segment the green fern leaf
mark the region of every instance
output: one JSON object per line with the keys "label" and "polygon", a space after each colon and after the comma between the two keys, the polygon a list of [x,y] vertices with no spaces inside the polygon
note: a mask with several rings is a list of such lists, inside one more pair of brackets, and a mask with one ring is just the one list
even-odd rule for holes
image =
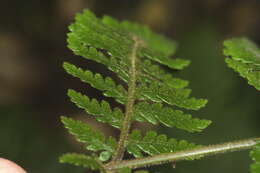
{"label": "green fern leaf", "polygon": [[86,168],[88,168],[92,170],[100,170],[100,165],[96,160],[96,159],[90,156],[87,156],[83,154],[68,153],[70,154],[65,154],[60,157],[59,159],[60,163],[67,163],[72,164],[76,166],[82,166]]}
{"label": "green fern leaf", "polygon": [[255,163],[251,164],[250,168],[251,172],[252,173],[260,173],[260,144],[257,144],[251,152],[250,150],[250,156]]}
{"label": "green fern leaf", "polygon": [[167,84],[170,87],[178,89],[178,88],[182,88],[187,87],[189,83],[188,81],[177,78],[175,78],[170,74],[166,72],[159,66],[155,64],[153,64],[150,60],[146,60],[141,64],[140,65],[143,70],[143,73],[141,73],[142,77],[141,81],[147,81],[148,83],[152,83],[152,81],[156,81],[158,82]]}
{"label": "green fern leaf", "polygon": [[139,116],[140,121],[145,121],[149,122],[153,124],[157,124],[159,122],[158,121],[165,125],[169,127],[174,127],[185,130],[189,132],[199,132],[208,126],[211,122],[212,121],[206,120],[201,120],[197,118],[193,118],[188,114],[184,114],[182,111],[178,110],[174,110],[168,107],[163,107],[163,105],[159,103],[151,104],[146,103],[144,102],[140,102],[135,105],[134,117],[135,116],[137,120]]}
{"label": "green fern leaf", "polygon": [[138,158],[143,157],[143,153],[145,153],[149,155],[152,155],[164,153],[175,152],[194,148],[199,146],[192,143],[188,143],[188,142],[184,140],[178,141],[176,139],[170,138],[172,139],[167,139],[166,135],[158,135],[156,132],[152,131],[147,132],[145,136],[143,138],[142,136],[140,132],[141,131],[135,130],[130,134],[127,148],[128,152]]}
{"label": "green fern leaf", "polygon": [[197,110],[205,106],[208,100],[204,99],[189,98],[191,91],[190,89],[180,89],[170,88],[164,85],[157,84],[159,83],[155,81],[153,81],[149,86],[145,85],[137,89],[138,96],[139,96],[141,100],[146,99],[150,100],[154,102],[164,103],[177,106],[181,108],[184,108],[192,110]]}
{"label": "green fern leaf", "polygon": [[80,68],[78,68],[75,66],[69,63],[64,62],[63,66],[67,73],[71,74],[72,76],[77,77],[81,79],[81,81],[85,82],[89,84],[93,87],[102,91],[104,91],[103,94],[108,97],[112,97],[116,99],[119,103],[124,103],[126,102],[127,94],[126,90],[122,87],[124,86],[118,85],[116,86],[115,82],[109,77],[104,78],[104,77],[101,76],[103,75],[97,74],[94,75],[91,71],[84,71]]}
{"label": "green fern leaf", "polygon": [[[131,33],[133,33],[139,37],[144,41],[147,46],[142,48],[139,53],[140,57],[146,57],[150,59],[165,65],[171,68],[180,70],[189,65],[190,62],[188,60],[180,59],[174,59],[174,60],[167,57],[168,56],[173,55],[176,51],[177,46],[176,42],[173,41],[165,38],[165,37],[156,34],[151,31],[147,26],[141,25],[127,21],[123,21],[122,23],[115,22],[115,20],[114,19],[113,23],[117,23],[118,28],[121,28]],[[113,19],[109,18],[111,19],[107,21],[112,21]],[[110,23],[108,22],[104,22],[108,24]]]}
{"label": "green fern leaf", "polygon": [[95,116],[97,120],[104,123],[108,123],[117,128],[120,128],[123,115],[121,109],[117,108],[116,107],[113,111],[110,107],[108,102],[104,101],[100,101],[102,102],[100,103],[95,99],[90,100],[86,95],[82,95],[82,94],[71,89],[69,90],[68,91],[68,95],[73,103],[75,103],[78,107],[83,109],[88,113]]}
{"label": "green fern leaf", "polygon": [[101,161],[105,161],[108,160],[114,151],[116,146],[116,140],[111,137],[110,136],[107,140],[101,132],[92,130],[90,126],[87,125],[87,124],[80,121],[65,117],[61,117],[62,122],[69,131],[72,134],[76,137],[79,142],[82,142],[87,144],[86,149],[92,151],[103,151],[100,155],[100,157]]}
{"label": "green fern leaf", "polygon": [[241,61],[244,63],[248,63],[258,65],[260,65],[260,50],[257,46],[256,44],[246,38],[235,38],[231,39],[224,41],[224,47],[225,45],[224,54],[227,56],[231,56],[233,60]]}
{"label": "green fern leaf", "polygon": [[127,21],[123,21],[121,24],[122,28],[135,34],[143,39],[147,45],[147,47],[149,47],[159,52],[161,52],[168,56],[172,55],[176,52],[177,44],[176,42],[168,39],[163,36],[153,33],[147,26],[134,23]]}
{"label": "green fern leaf", "polygon": [[[76,15],[76,22],[69,27],[70,31],[71,31],[68,35],[68,37],[69,47],[74,50],[77,50],[77,47],[74,47],[74,44],[71,44],[71,38],[74,38],[82,43],[86,46],[89,46],[105,50],[107,50],[111,55],[119,58],[128,56],[131,51],[131,49],[133,42],[130,35],[122,30],[120,30],[114,27],[115,28],[109,27],[111,26],[106,25],[100,20],[92,13],[88,10],[84,10],[83,15],[80,14]],[[87,33],[89,34],[84,34]]]}
{"label": "green fern leaf", "polygon": [[[69,47],[77,54],[89,59],[94,60],[108,66],[108,68],[117,74],[124,82],[129,82],[129,77],[126,75],[129,74],[129,62],[128,57],[135,42],[132,37],[138,36],[141,43],[139,44],[145,44],[136,51],[140,59],[138,65],[139,82],[146,86],[147,92],[140,87],[140,93],[144,93],[157,91],[157,97],[161,98],[156,100],[165,100],[167,104],[176,105],[184,108],[197,110],[205,105],[207,101],[203,99],[188,98],[185,94],[188,93],[184,90],[170,90],[166,87],[162,88],[164,90],[158,90],[161,86],[166,84],[167,86],[177,88],[177,89],[185,87],[188,84],[182,80],[177,80],[173,78],[167,73],[161,70],[159,73],[149,73],[155,65],[150,68],[142,64],[146,62],[146,64],[150,58],[153,62],[158,62],[176,69],[181,69],[189,63],[185,60],[177,59],[171,59],[165,56],[175,52],[175,43],[160,36],[143,27],[136,24],[132,24],[129,22],[123,22],[121,23],[109,17],[105,17],[101,20],[97,18],[89,11],[87,10],[82,14],[77,15],[75,23],[70,26],[71,31],[68,35],[68,39]],[[160,80],[160,85],[156,88],[150,88],[154,84],[149,84],[154,77]],[[112,66],[118,66],[123,68],[117,69]],[[157,48],[153,45],[158,45],[158,44],[162,45]],[[91,54],[87,54],[90,50],[91,47],[92,52]],[[146,95],[146,100],[152,97]],[[114,60],[116,64],[110,62]],[[105,56],[103,52],[107,52]],[[91,57],[92,54],[95,58]],[[150,40],[147,42],[144,40]],[[166,47],[165,49],[161,47]],[[100,57],[96,56],[100,55]]]}
{"label": "green fern leaf", "polygon": [[[176,42],[154,33],[149,28],[145,26],[126,21],[120,22],[110,17],[97,18],[91,11],[85,10],[82,14],[78,14],[74,23],[69,28],[70,32],[68,35],[68,46],[75,54],[104,65],[111,71],[116,74],[120,81],[121,85],[117,84],[111,77],[104,77],[100,74],[79,68],[69,63],[65,62],[63,66],[67,73],[78,78],[82,81],[103,92],[104,96],[113,98],[120,104],[126,107],[124,110],[117,108],[112,109],[108,102],[104,101],[99,102],[73,90],[68,90],[68,95],[73,103],[80,108],[85,110],[88,114],[92,115],[100,122],[107,123],[115,128],[119,128],[122,132],[126,131],[125,140],[128,143],[121,143],[121,146],[126,147],[128,151],[136,157],[141,157],[145,154],[152,155],[170,152],[174,152],[197,147],[195,144],[182,140],[169,139],[164,135],[157,135],[154,131],[150,131],[143,138],[138,130],[134,130],[127,139],[128,130],[127,129],[132,121],[147,122],[154,124],[161,123],[169,127],[174,127],[191,132],[200,132],[211,123],[209,120],[194,118],[190,115],[171,107],[183,108],[190,110],[198,110],[206,105],[207,100],[191,97],[191,89],[186,88],[189,82],[178,78],[168,71],[172,70],[180,70],[189,65],[189,60],[169,57],[175,53],[177,47]],[[116,152],[111,162],[117,160],[118,149],[115,151],[116,141],[112,138],[107,139],[100,132],[93,130],[87,125],[81,122],[68,118],[61,118],[69,132],[75,135],[78,140],[87,144],[87,149],[95,152],[99,154],[99,160],[104,162],[110,159],[112,153]],[[131,169],[126,168],[118,171],[124,173],[131,172]],[[78,157],[80,163],[80,157],[75,156],[76,160]],[[165,65],[166,69],[160,66]],[[72,159],[71,163],[76,163]]]}
{"label": "green fern leaf", "polygon": [[232,38],[234,39],[226,40],[224,43],[225,48],[224,49],[224,54],[227,56],[231,57],[231,59],[227,58],[226,62],[230,68],[234,69],[236,71],[243,77],[247,79],[249,84],[253,86],[258,90],[260,90],[260,49],[254,43],[249,40],[245,38]]}
{"label": "green fern leaf", "polygon": [[76,36],[72,34],[69,34],[68,43],[69,43],[69,47],[73,50],[76,55],[79,55],[83,57],[84,58],[92,60],[107,66],[110,70],[116,73],[117,73],[118,77],[124,81],[127,81],[129,77],[127,72],[128,66],[127,68],[128,65],[122,61],[120,61],[116,58],[112,56],[109,59],[105,54],[106,52],[100,48],[99,51],[95,48],[93,47],[89,47],[83,44],[82,43],[80,40],[78,40]]}
{"label": "green fern leaf", "polygon": [[253,64],[247,64],[231,59],[225,59],[225,60],[229,67],[236,71],[237,72],[243,77],[247,79],[249,84],[253,86],[258,90],[260,90],[260,66],[256,66]]}
{"label": "green fern leaf", "polygon": [[142,50],[139,55],[142,57],[145,57],[149,58],[149,59],[157,62],[167,66],[173,69],[181,70],[182,69],[190,64],[190,61],[182,59],[177,58],[175,59],[171,59],[164,55],[150,49],[142,49]]}

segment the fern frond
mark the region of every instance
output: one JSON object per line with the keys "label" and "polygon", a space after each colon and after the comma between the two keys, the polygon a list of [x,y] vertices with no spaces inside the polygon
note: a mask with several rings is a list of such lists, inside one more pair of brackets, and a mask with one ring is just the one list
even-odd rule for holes
{"label": "fern frond", "polygon": [[254,149],[250,151],[250,156],[255,163],[251,164],[250,167],[251,173],[260,173],[260,144],[257,144],[254,148]]}
{"label": "fern frond", "polygon": [[105,50],[101,50],[100,48],[99,52],[96,48],[87,46],[83,44],[82,43],[81,41],[77,39],[77,37],[72,34],[70,36],[69,34],[68,42],[70,46],[70,47],[74,52],[77,55],[79,55],[83,57],[84,58],[92,60],[107,66],[109,70],[113,71],[113,72],[117,73],[118,77],[124,81],[127,81],[129,77],[127,71],[128,73],[128,65],[122,61],[119,60],[119,59],[112,56],[111,55],[109,59],[104,53],[106,53]]}
{"label": "fern frond", "polygon": [[100,161],[104,161],[108,160],[114,151],[116,146],[116,140],[110,136],[107,140],[102,133],[96,130],[95,131],[88,125],[87,124],[80,121],[65,117],[61,117],[62,122],[71,134],[75,136],[78,141],[86,144],[86,149],[92,151],[102,151],[100,155]]}
{"label": "fern frond", "polygon": [[68,39],[69,47],[73,49],[73,50],[77,50],[77,47],[75,47],[71,44],[71,38],[74,38],[82,43],[86,46],[89,46],[101,49],[106,50],[113,56],[120,58],[122,58],[127,57],[130,52],[131,52],[131,48],[133,44],[133,40],[132,40],[130,35],[126,32],[117,28],[106,25],[92,13],[88,10],[84,10],[83,15],[77,14],[75,18],[76,22],[73,24],[69,26],[70,32],[71,31],[68,35]]}
{"label": "fern frond", "polygon": [[224,41],[224,47],[225,45],[224,54],[227,56],[231,56],[232,58],[232,59],[243,62],[243,63],[247,63],[251,64],[260,65],[260,50],[255,43],[254,43],[246,38],[234,38],[232,39],[231,39]]}
{"label": "fern frond", "polygon": [[116,99],[119,103],[126,103],[127,93],[126,91],[122,85],[116,85],[113,79],[109,77],[104,78],[101,74],[94,74],[90,71],[86,70],[87,71],[83,71],[81,68],[77,68],[76,66],[66,62],[63,65],[63,66],[67,73],[71,74],[73,76],[78,78],[82,81],[89,84],[93,87],[102,91],[104,91],[103,94],[108,97],[112,97]]}
{"label": "fern frond", "polygon": [[149,155],[154,155],[164,153],[175,152],[194,148],[199,146],[192,143],[188,143],[188,142],[184,140],[178,141],[172,138],[168,140],[166,135],[158,135],[156,132],[152,131],[147,132],[145,136],[143,138],[139,130],[134,130],[129,136],[128,142],[127,149],[128,152],[133,155],[137,158],[143,157],[143,153],[145,153]]}
{"label": "fern frond", "polygon": [[[146,57],[152,60],[165,65],[171,68],[180,70],[189,65],[190,62],[188,60],[180,59],[172,59],[168,58],[168,56],[173,55],[176,51],[177,46],[176,42],[175,42],[164,37],[160,35],[158,35],[152,32],[147,26],[134,23],[128,21],[124,21],[121,23],[116,22],[118,26],[123,29],[131,33],[133,33],[139,37],[144,41],[145,45],[140,51],[139,53],[140,57]],[[110,21],[112,20],[110,17]],[[110,22],[105,22],[108,23]]]}
{"label": "fern frond", "polygon": [[69,90],[68,91],[68,95],[73,103],[75,103],[79,108],[83,109],[88,113],[95,116],[95,118],[99,121],[104,123],[108,123],[113,126],[117,128],[120,128],[123,115],[121,109],[117,108],[116,107],[113,111],[110,107],[109,103],[108,103],[105,101],[101,101],[101,103],[100,103],[95,99],[90,100],[86,95],[82,95],[82,94],[71,89]]}
{"label": "fern frond", "polygon": [[160,35],[153,33],[147,26],[141,25],[127,21],[119,22],[116,20],[108,16],[104,16],[102,20],[102,22],[111,27],[116,28],[119,30],[123,30],[128,32],[134,34],[143,40],[145,45],[140,51],[139,54],[140,57],[146,57],[152,60],[165,65],[171,68],[180,70],[189,65],[190,61],[182,59],[174,59],[174,60],[167,57],[168,56],[173,55],[176,51],[177,46],[176,42],[175,42],[164,37]]}
{"label": "fern frond", "polygon": [[225,60],[229,67],[233,69],[235,71],[239,73],[240,75],[241,76],[247,79],[249,84],[253,86],[258,90],[260,90],[260,66],[257,66],[253,64],[247,64],[231,59],[227,59],[229,58],[225,59]]}
{"label": "fern frond", "polygon": [[100,170],[101,166],[100,165],[96,160],[96,159],[90,156],[85,155],[83,154],[70,153],[62,155],[59,159],[60,163],[67,163],[72,164],[76,166],[82,166],[86,168],[88,168],[92,170]]}
{"label": "fern frond", "polygon": [[139,86],[141,87],[137,89],[138,96],[142,99],[146,99],[150,100],[154,102],[165,103],[170,105],[174,105],[179,107],[182,108],[193,110],[197,110],[205,106],[208,100],[204,99],[189,98],[191,91],[190,89],[177,89],[166,87],[168,86],[158,84],[158,82],[154,81],[148,86]]}
{"label": "fern frond", "polygon": [[225,48],[224,49],[224,54],[227,56],[231,57],[231,59],[228,58],[225,60],[229,67],[236,71],[243,77],[247,79],[249,84],[253,86],[258,90],[260,90],[260,49],[251,41],[245,38],[235,38],[227,40],[224,43]]}
{"label": "fern frond", "polygon": [[135,105],[134,114],[134,116],[137,120],[139,116],[140,121],[145,121],[149,122],[153,124],[157,124],[159,122],[158,121],[166,126],[170,127],[174,127],[185,130],[189,132],[199,132],[206,128],[211,122],[212,121],[201,119],[203,120],[201,120],[197,118],[192,118],[192,116],[188,114],[184,114],[182,111],[178,110],[174,110],[168,107],[164,107],[161,103],[149,104],[144,102],[140,102]]}
{"label": "fern frond", "polygon": [[[161,70],[157,72],[149,73],[157,68],[155,64],[151,67],[147,66],[147,62],[151,64],[148,60],[163,64],[176,69],[181,69],[189,63],[187,60],[175,59],[170,59],[167,55],[175,52],[176,46],[175,42],[173,42],[163,37],[153,33],[149,30],[146,27],[128,22],[123,22],[121,23],[107,16],[100,20],[93,14],[87,10],[82,14],[77,15],[75,23],[70,26],[71,31],[68,35],[68,39],[69,47],[77,54],[89,59],[94,60],[108,66],[108,68],[117,74],[121,79],[127,83],[129,82],[129,62],[128,57],[134,44],[133,35],[139,37],[143,46],[137,50],[137,55],[139,56],[138,65],[138,73],[140,77],[138,81],[144,85],[147,85],[152,79],[156,78],[160,81],[160,85],[165,85],[178,89],[187,86],[187,82],[179,79],[172,78],[170,74]],[[184,108],[197,110],[205,105],[207,101],[203,99],[196,100],[195,98],[188,99],[185,95],[185,90],[160,90],[159,94],[156,87],[151,92],[157,91],[157,95],[167,102],[167,104],[176,105]],[[163,92],[166,92],[167,97],[163,96]],[[182,103],[176,100],[184,99]],[[146,91],[141,88],[141,93]],[[116,69],[115,66],[120,67],[120,69]],[[106,55],[102,54],[106,50]],[[113,59],[114,63],[110,63]]]}
{"label": "fern frond", "polygon": [[160,35],[158,35],[152,32],[147,26],[127,21],[119,22],[113,18],[108,16],[104,16],[102,19],[102,22],[107,25],[113,28],[118,28],[116,29],[122,30],[122,29],[131,33],[133,33],[139,37],[141,37],[147,45],[147,47],[151,47],[153,49],[163,53],[168,56],[169,56],[175,53],[176,52],[177,44],[176,42],[168,39]]}
{"label": "fern frond", "polygon": [[148,47],[164,54],[167,56],[173,55],[176,52],[177,44],[176,42],[168,39],[163,36],[153,33],[147,26],[127,21],[123,21],[121,24],[122,28],[123,28],[128,31],[133,33],[142,38],[147,45],[147,47]]}
{"label": "fern frond", "polygon": [[[130,126],[132,121],[147,122],[154,124],[161,123],[169,127],[174,127],[191,132],[200,132],[210,124],[209,120],[194,118],[190,115],[169,106],[191,110],[197,110],[205,106],[208,100],[204,99],[198,99],[190,96],[192,90],[187,88],[188,81],[177,78],[168,70],[180,70],[189,65],[190,61],[183,59],[169,57],[176,52],[176,42],[154,33],[149,28],[145,26],[126,21],[120,22],[110,17],[106,16],[100,19],[91,12],[86,9],[83,13],[76,16],[76,21],[69,28],[70,32],[68,35],[68,47],[77,55],[83,56],[85,58],[103,64],[119,78],[122,85],[117,84],[111,77],[105,77],[100,74],[79,68],[71,64],[65,62],[63,65],[64,69],[71,75],[78,78],[82,81],[103,92],[106,97],[110,97],[114,99],[119,103],[125,106],[124,110],[117,108],[112,109],[108,102],[104,101],[99,102],[73,90],[68,90],[68,95],[72,102],[89,114],[94,116],[100,122],[107,123],[114,127],[119,128],[121,131],[117,147],[115,147],[115,140],[111,138],[106,139],[101,133],[93,130],[84,123],[68,118],[62,118],[65,127],[81,141],[87,144],[87,149],[99,153],[99,161],[106,161],[110,159],[111,153],[115,153],[109,163],[115,163],[123,159],[125,148],[136,157],[140,157],[144,154],[151,155],[159,154],[169,152],[174,152],[197,147],[197,145],[181,140],[169,139],[164,135],[158,135],[154,131],[148,132],[143,138],[139,131],[135,130],[128,137]],[[78,158],[81,165],[81,157],[75,156],[74,160],[67,156],[72,163],[76,163]],[[128,168],[117,171],[124,173],[132,172]],[[86,157],[88,160],[89,156],[82,156],[82,160]],[[165,65],[167,69],[162,68],[161,65]]]}

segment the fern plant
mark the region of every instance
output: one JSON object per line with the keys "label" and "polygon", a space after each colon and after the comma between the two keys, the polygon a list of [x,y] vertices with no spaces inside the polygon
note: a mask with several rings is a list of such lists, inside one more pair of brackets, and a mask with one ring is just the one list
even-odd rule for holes
{"label": "fern plant", "polygon": [[[200,132],[208,126],[212,122],[209,120],[196,118],[184,111],[187,110],[198,110],[206,105],[207,100],[191,97],[191,89],[188,88],[188,81],[174,77],[173,72],[181,70],[190,64],[188,60],[176,58],[169,58],[176,52],[176,43],[160,35],[155,34],[145,26],[126,21],[120,22],[108,16],[101,18],[97,18],[90,10],[85,10],[83,13],[76,16],[76,21],[69,27],[68,40],[68,46],[75,54],[87,59],[103,64],[119,78],[119,82],[115,82],[114,78],[108,77],[88,70],[84,70],[69,63],[65,62],[63,66],[66,72],[102,92],[104,96],[112,98],[124,107],[123,109],[118,108],[114,108],[106,101],[98,101],[72,89],[68,89],[68,95],[73,103],[90,115],[94,116],[96,120],[114,127],[121,131],[118,139],[111,137],[107,137],[101,132],[85,123],[63,116],[61,120],[70,133],[74,135],[78,141],[86,145],[85,149],[89,151],[93,154],[79,154],[73,153],[65,154],[59,158],[61,163],[69,163],[105,173],[113,173],[118,172],[127,173],[139,168],[176,161],[198,159],[205,156],[220,153],[251,148],[257,144],[259,140],[258,138],[225,143],[217,145],[204,146],[198,145],[188,141],[169,138],[163,134],[158,134],[154,131],[149,131],[143,134],[137,129],[132,129],[131,124],[136,121],[143,123],[160,124],[169,127],[173,127],[193,133]],[[126,153],[132,155],[132,159],[126,159]],[[145,171],[136,171],[140,173]]]}

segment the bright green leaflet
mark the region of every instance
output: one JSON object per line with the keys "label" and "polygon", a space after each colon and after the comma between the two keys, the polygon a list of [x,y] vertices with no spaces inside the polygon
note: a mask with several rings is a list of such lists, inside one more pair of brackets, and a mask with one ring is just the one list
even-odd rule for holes
{"label": "bright green leaflet", "polygon": [[92,151],[102,151],[99,157],[101,161],[107,161],[115,150],[116,144],[115,138],[109,137],[107,140],[102,133],[96,130],[95,131],[89,126],[87,124],[77,120],[74,120],[70,118],[62,117],[62,121],[66,128],[68,129],[71,134],[75,135],[78,141],[86,144],[86,149]]}
{"label": "bright green leaflet", "polygon": [[224,54],[231,58],[226,58],[226,62],[230,68],[231,68],[237,72],[243,77],[247,79],[249,84],[253,86],[258,90],[260,90],[260,50],[258,46],[254,43],[246,38],[235,38],[227,40],[224,43]]}
{"label": "bright green leaflet", "polygon": [[137,158],[143,157],[143,152],[147,154],[152,156],[153,155],[164,153],[175,152],[194,148],[199,146],[193,143],[188,143],[188,142],[184,140],[178,141],[177,140],[173,138],[168,140],[166,135],[158,135],[156,132],[152,131],[147,132],[143,138],[140,132],[141,131],[135,130],[130,134],[127,148],[128,152],[132,154]]}

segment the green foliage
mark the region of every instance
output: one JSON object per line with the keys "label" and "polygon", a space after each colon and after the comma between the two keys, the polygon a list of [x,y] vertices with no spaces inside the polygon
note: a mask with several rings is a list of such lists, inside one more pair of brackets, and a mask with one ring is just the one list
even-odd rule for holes
{"label": "green foliage", "polygon": [[212,121],[206,120],[201,120],[197,118],[192,118],[192,116],[188,114],[184,114],[184,112],[179,110],[175,110],[171,108],[167,107],[164,107],[161,103],[157,103],[151,104],[143,102],[141,102],[136,104],[134,111],[135,118],[140,121],[143,122],[148,122],[153,124],[157,124],[159,122],[169,127],[174,127],[191,132],[199,132],[208,126],[211,122]]}
{"label": "green foliage", "polygon": [[112,111],[109,105],[110,104],[105,101],[103,101],[100,103],[95,99],[90,100],[87,96],[83,95],[82,94],[71,89],[69,90],[68,91],[68,95],[73,103],[75,103],[78,107],[83,109],[88,113],[95,116],[97,120],[104,123],[108,123],[117,128],[121,127],[121,123],[123,115],[122,111],[120,109],[116,108],[113,110]]}
{"label": "green foliage", "polygon": [[260,90],[260,49],[251,41],[245,38],[235,38],[224,41],[224,45],[225,49],[224,50],[224,54],[232,59],[228,58],[227,57],[226,62],[230,68],[234,69],[236,71],[243,77],[247,79],[249,84],[253,86],[258,90]]}
{"label": "green foliage", "polygon": [[137,158],[143,157],[143,156],[142,152],[152,156],[153,155],[165,153],[175,152],[194,148],[199,146],[192,143],[188,143],[188,142],[184,140],[178,141],[172,138],[168,140],[166,135],[158,135],[156,132],[152,131],[147,132],[145,136],[143,138],[142,136],[140,132],[141,131],[135,130],[129,135],[129,139],[127,147],[128,152],[132,154]]}
{"label": "green foliage", "polygon": [[[198,132],[207,127],[211,122],[208,120],[201,120],[197,118],[192,118],[190,114],[185,114],[179,110],[174,110],[168,107],[163,107],[162,104],[158,103],[151,104],[143,102],[135,104],[133,119],[140,122],[149,122],[156,125],[158,121],[165,125],[169,127],[175,127],[191,132]],[[90,100],[87,96],[84,95],[71,89],[68,91],[68,95],[71,99],[71,101],[75,103],[78,107],[84,109],[88,114],[95,115],[97,120],[104,123],[108,123],[118,129],[121,125],[123,114],[121,110],[117,108],[111,110],[110,106],[105,100],[100,103],[94,99]]]}
{"label": "green foliage", "polygon": [[[189,64],[188,60],[177,58],[170,58],[176,51],[176,42],[159,35],[153,33],[148,27],[126,21],[120,22],[110,17],[106,16],[100,19],[86,9],[82,14],[77,14],[75,23],[69,26],[70,33],[68,33],[68,46],[75,54],[87,59],[103,64],[121,80],[117,82],[110,77],[102,76],[101,74],[82,69],[66,62],[62,65],[67,73],[77,78],[102,92],[104,96],[113,98],[117,102],[125,107],[125,109],[113,108],[105,101],[100,102],[87,96],[73,90],[68,90],[68,95],[73,103],[78,107],[85,110],[89,114],[94,116],[99,122],[106,123],[122,131],[123,123],[128,111],[130,118],[129,124],[134,121],[147,122],[154,124],[161,123],[166,126],[179,128],[188,132],[200,132],[209,125],[212,121],[202,119],[194,118],[189,114],[184,114],[184,109],[191,110],[198,110],[206,105],[207,100],[191,97],[191,89],[186,88],[189,82],[175,77],[170,70],[181,70]],[[86,144],[86,149],[93,151],[95,157],[82,155],[70,154],[61,157],[62,162],[70,163],[87,167],[93,169],[102,169],[97,165],[110,163],[111,159],[112,153],[117,152],[116,147],[116,140],[111,137],[106,138],[102,133],[93,129],[85,123],[69,118],[62,117],[62,122],[71,134],[75,135],[77,140]],[[170,152],[174,152],[193,148],[198,146],[183,140],[179,141],[173,139],[169,139],[164,135],[157,135],[154,131],[148,132],[143,138],[138,130],[133,130],[126,141],[124,146],[130,154],[136,157],[143,157],[143,154],[153,155]],[[117,171],[122,172],[132,172],[128,168]],[[166,65],[163,69],[162,65]]]}
{"label": "green foliage", "polygon": [[[108,77],[104,78],[101,74],[94,74],[90,71],[84,71],[80,68],[78,68],[75,66],[71,64],[65,62],[63,65],[63,66],[67,73],[71,74],[72,76],[80,78],[83,82],[91,84],[91,86],[102,91],[104,91],[103,94],[108,97],[112,97],[116,99],[119,103],[126,103],[127,93],[123,86],[121,85],[116,86],[116,85],[112,78]],[[68,94],[70,95],[70,91]]]}
{"label": "green foliage", "polygon": [[251,172],[252,173],[260,173],[260,144],[257,144],[254,148],[250,153],[250,156],[255,163],[251,164],[250,168]]}
{"label": "green foliage", "polygon": [[95,131],[88,125],[87,124],[80,121],[71,119],[72,118],[61,117],[61,119],[64,125],[69,131],[69,132],[75,136],[76,136],[76,139],[80,142],[86,143],[86,149],[92,151],[102,151],[100,154],[100,160],[105,161],[110,158],[110,157],[115,150],[116,144],[115,138],[109,137],[107,140],[102,133],[96,130]]}
{"label": "green foliage", "polygon": [[181,108],[184,108],[192,110],[197,110],[205,106],[207,102],[207,100],[203,99],[189,98],[191,91],[190,89],[181,89],[169,88],[169,86],[165,85],[163,85],[155,81],[154,81],[149,84],[150,85],[145,84],[141,84],[139,88],[137,88],[137,93],[138,93],[137,97],[141,99],[149,100],[153,102],[164,103],[170,105],[174,105]]}

